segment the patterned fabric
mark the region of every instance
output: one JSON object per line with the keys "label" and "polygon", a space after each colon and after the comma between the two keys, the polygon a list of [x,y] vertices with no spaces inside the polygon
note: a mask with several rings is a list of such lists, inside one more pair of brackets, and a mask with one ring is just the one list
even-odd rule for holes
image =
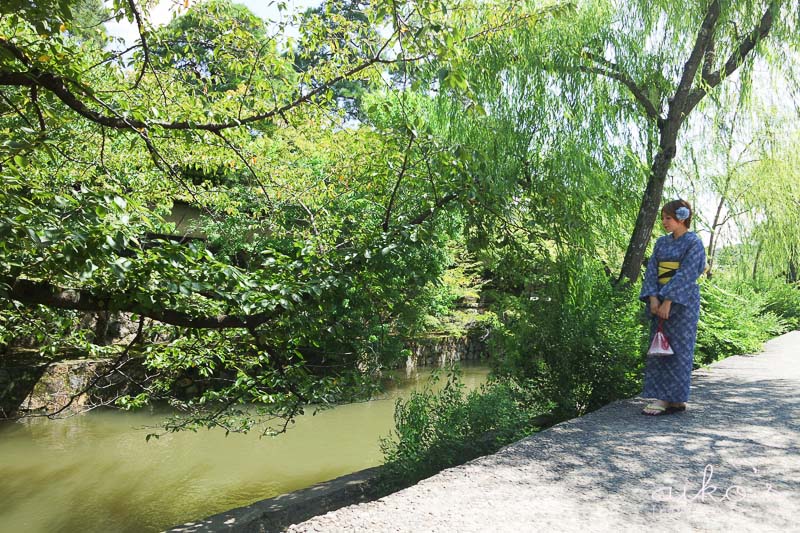
{"label": "patterned fabric", "polygon": [[[643,397],[673,402],[687,402],[689,393],[700,305],[700,296],[697,281],[705,269],[706,257],[702,241],[694,232],[688,232],[675,240],[671,233],[658,239],[648,263],[639,298],[647,304],[647,313],[651,320],[650,336],[651,342],[658,325],[658,317],[650,313],[649,296],[657,296],[661,301],[668,300],[672,301],[669,319],[663,322],[663,329],[675,354],[670,356],[649,356],[646,363]],[[658,282],[658,262],[678,262],[680,266],[669,281],[661,286]]]}

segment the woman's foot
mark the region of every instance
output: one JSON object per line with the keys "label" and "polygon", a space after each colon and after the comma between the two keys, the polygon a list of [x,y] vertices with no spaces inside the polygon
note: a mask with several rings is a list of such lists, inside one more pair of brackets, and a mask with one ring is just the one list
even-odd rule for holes
{"label": "woman's foot", "polygon": [[672,414],[685,411],[686,409],[686,404],[682,402],[669,402],[661,400],[657,400],[648,404],[641,412],[641,414],[651,416],[658,416]]}
{"label": "woman's foot", "polygon": [[665,414],[667,410],[670,406],[669,402],[664,401],[660,400],[655,401],[650,403],[645,406],[645,407],[641,412],[642,414],[652,416],[657,416]]}

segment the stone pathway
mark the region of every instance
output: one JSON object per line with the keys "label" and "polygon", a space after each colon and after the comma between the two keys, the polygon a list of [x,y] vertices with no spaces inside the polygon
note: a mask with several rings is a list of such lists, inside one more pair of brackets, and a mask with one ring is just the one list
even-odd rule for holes
{"label": "stone pathway", "polygon": [[639,414],[643,401],[634,399],[614,403],[581,418],[570,420],[505,448],[494,454],[442,472],[416,485],[373,502],[347,507],[290,527],[291,532],[419,532],[632,531],[800,532],[800,330],[769,341],[758,356],[735,356],[694,373],[690,408],[684,413],[660,417],[646,417]]}

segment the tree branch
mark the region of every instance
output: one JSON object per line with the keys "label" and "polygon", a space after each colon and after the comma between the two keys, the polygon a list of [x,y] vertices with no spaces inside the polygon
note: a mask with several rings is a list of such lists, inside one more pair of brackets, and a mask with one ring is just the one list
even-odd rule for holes
{"label": "tree branch", "polygon": [[214,316],[193,316],[186,313],[151,305],[145,305],[135,300],[130,300],[119,294],[96,294],[84,289],[74,289],[59,287],[46,282],[23,279],[9,280],[0,280],[0,295],[27,305],[43,305],[53,308],[92,312],[112,310],[134,313],[167,324],[183,327],[211,329],[250,328],[256,327],[278,316],[282,312],[278,310],[250,315],[240,315],[222,314]]}
{"label": "tree branch", "polygon": [[598,74],[619,81],[628,88],[634,97],[643,108],[648,117],[659,122],[663,120],[660,111],[650,99],[646,95],[643,89],[636,84],[636,82],[620,69],[618,65],[607,60],[592,52],[586,51],[584,55],[601,66],[579,66],[579,70],[589,73]]}
{"label": "tree branch", "polygon": [[141,15],[136,5],[134,0],[128,0],[128,4],[134,16],[142,45],[143,55],[143,64],[132,88],[134,89],[138,88],[147,68],[150,63],[149,53],[149,49],[145,35],[146,33]]}
{"label": "tree branch", "polygon": [[0,98],[25,122],[31,129],[35,129],[34,125],[22,111],[22,110],[17,107],[12,100],[7,97],[4,93],[0,92]]}
{"label": "tree branch", "polygon": [[[216,132],[265,120],[280,115],[313,99],[341,81],[350,78],[356,74],[376,64],[387,64],[416,61],[421,58],[381,59],[382,55],[394,38],[393,34],[378,51],[375,55],[356,66],[322,83],[314,89],[283,105],[266,112],[231,121],[215,123],[196,123],[188,121],[167,122],[127,119],[106,115],[89,108],[67,85],[71,84],[90,96],[94,92],[77,81],[36,69],[30,69],[24,72],[0,71],[0,85],[29,87],[36,86],[49,90],[66,105],[85,118],[95,123],[115,129],[142,129],[156,126],[168,130],[200,130]],[[23,51],[5,39],[0,38],[0,46],[6,49],[26,65],[30,63]]]}
{"label": "tree branch", "polygon": [[38,119],[40,131],[44,133],[46,130],[46,126],[45,119],[42,112],[38,102],[38,90],[35,86],[31,88],[30,92],[31,96],[31,102],[36,112]]}
{"label": "tree branch", "polygon": [[272,201],[265,186],[252,166],[241,151],[228,139],[224,135],[221,131],[216,131],[213,133],[222,139],[226,146],[233,151],[246,167],[258,185],[269,205]]}
{"label": "tree branch", "polygon": [[759,42],[767,36],[773,25],[774,17],[778,7],[776,2],[772,1],[765,10],[758,25],[748,36],[743,39],[731,54],[722,68],[703,77],[704,85],[693,89],[687,98],[685,114],[691,111],[711,89],[715,88],[721,81],[731,75],[742,63]]}
{"label": "tree branch", "polygon": [[410,150],[413,144],[415,137],[413,133],[411,133],[407,144],[401,169],[389,200],[385,210],[385,214],[382,226],[383,232],[388,232],[389,228],[389,222],[397,192],[407,170],[410,157]]}
{"label": "tree branch", "polygon": [[433,207],[421,213],[416,217],[409,222],[409,225],[419,225],[426,221],[430,217],[439,209],[451,201],[458,198],[458,194],[453,192],[448,194],[444,196],[435,203]]}
{"label": "tree branch", "polygon": [[701,73],[701,79],[707,84],[715,61],[716,59],[716,45],[714,40],[712,37],[709,41],[703,56],[703,63]]}
{"label": "tree branch", "polygon": [[679,121],[689,113],[686,109],[687,98],[694,82],[698,69],[712,40],[715,27],[720,15],[720,0],[713,0],[709,5],[706,15],[698,32],[694,46],[691,53],[684,66],[682,75],[674,96],[671,100],[668,113],[668,119]]}

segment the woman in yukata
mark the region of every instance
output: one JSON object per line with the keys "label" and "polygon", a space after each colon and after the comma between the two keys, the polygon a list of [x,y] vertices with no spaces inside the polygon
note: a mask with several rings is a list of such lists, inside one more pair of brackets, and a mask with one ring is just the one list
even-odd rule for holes
{"label": "woman in yukata", "polygon": [[648,314],[651,318],[650,340],[655,335],[659,321],[674,353],[666,356],[649,356],[646,362],[643,397],[656,399],[642,410],[642,414],[654,416],[670,414],[685,410],[689,394],[700,305],[699,289],[697,281],[706,268],[706,256],[702,240],[689,229],[692,217],[691,205],[683,200],[675,200],[667,203],[661,210],[663,228],[670,234],[658,238],[648,263],[639,298],[648,305]]}

